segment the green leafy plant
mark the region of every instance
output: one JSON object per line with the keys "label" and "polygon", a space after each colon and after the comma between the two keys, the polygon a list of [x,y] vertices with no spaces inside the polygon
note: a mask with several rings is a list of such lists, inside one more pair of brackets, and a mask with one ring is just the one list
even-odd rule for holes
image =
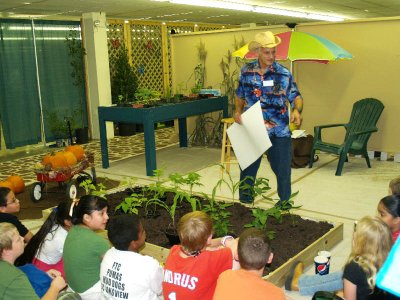
{"label": "green leafy plant", "polygon": [[[195,185],[200,186],[204,185],[200,181],[201,176],[195,172],[191,172],[186,175],[186,177],[178,173],[171,173],[169,176],[170,181],[173,183],[174,187],[170,192],[177,193],[181,195],[179,199],[182,200],[186,200],[191,205],[192,211],[196,211],[197,207],[201,206],[200,202],[198,198],[193,196],[193,188]],[[189,185],[189,194],[182,190],[182,185]]]}
{"label": "green leafy plant", "polygon": [[84,179],[79,185],[81,187],[85,190],[86,195],[92,195],[99,196],[105,198],[106,190],[106,189],[105,185],[101,183],[95,184],[93,183],[91,179],[87,178],[88,179]]}
{"label": "green leafy plant", "polygon": [[168,190],[168,188],[163,185],[162,177],[164,173],[164,169],[155,169],[157,170],[153,170],[153,174],[152,178],[156,178],[155,182],[150,184],[145,187],[143,187],[144,193],[149,200],[147,204],[146,205],[146,215],[149,215],[148,205],[151,203],[154,204],[152,212],[155,213],[158,205],[156,204],[154,200],[159,200],[165,197],[165,195]]}
{"label": "green leafy plant", "polygon": [[[179,98],[180,100],[180,97],[186,93],[187,89],[187,82],[181,82],[176,85],[175,94],[175,98]],[[177,96],[178,95],[180,96]]]}
{"label": "green leafy plant", "polygon": [[185,180],[182,174],[175,172],[177,173],[170,173],[168,177],[170,181],[171,181],[174,186],[174,187],[178,189],[180,186],[184,184]]}
{"label": "green leafy plant", "polygon": [[184,184],[188,185],[189,187],[189,191],[191,197],[193,194],[193,187],[196,186],[203,186],[203,185],[200,181],[201,175],[195,172],[189,172],[185,178],[184,176]]}
{"label": "green leafy plant", "polygon": [[259,196],[260,196],[264,199],[269,201],[273,201],[273,199],[265,195],[267,192],[271,190],[271,188],[269,184],[269,179],[263,177],[259,177],[255,180],[253,185],[248,184],[247,181],[251,180],[252,181],[254,180],[252,176],[246,176],[243,180],[243,181],[238,183],[243,185],[242,188],[244,192],[245,195],[249,195],[254,199]]}
{"label": "green leafy plant", "polygon": [[[73,115],[74,123],[77,127],[82,128],[85,126],[84,121],[84,110],[86,106],[84,95],[85,84],[86,78],[85,80],[84,57],[86,54],[86,50],[82,45],[80,31],[75,29],[76,28],[71,28],[68,32],[65,41],[68,50],[68,54],[70,58],[71,72],[71,76],[73,80],[73,85],[79,89],[79,94],[80,106]],[[74,129],[75,126],[71,125]]]}
{"label": "green leafy plant", "polygon": [[119,104],[133,102],[135,98],[135,94],[137,89],[137,79],[136,74],[134,68],[130,65],[128,50],[123,43],[122,45],[118,50],[118,54],[116,58],[111,61],[114,68],[111,78],[111,88],[112,102]]}
{"label": "green leafy plant", "polygon": [[142,194],[137,193],[133,193],[128,197],[126,197],[117,207],[116,205],[115,211],[121,209],[124,213],[135,214],[137,215],[139,211],[138,210],[143,204],[147,202],[148,199]]}
{"label": "green leafy plant", "polygon": [[179,194],[175,194],[173,201],[171,205],[169,205],[165,202],[161,200],[156,198],[152,198],[147,201],[145,207],[146,213],[147,215],[148,205],[150,205],[159,206],[165,209],[168,213],[171,219],[171,225],[174,229],[175,227],[175,216],[176,210],[178,203],[178,199],[182,196]]}
{"label": "green leafy plant", "polygon": [[161,94],[160,92],[153,90],[145,88],[139,88],[134,95],[135,95],[135,102],[148,105],[146,104],[153,104],[159,100],[160,100]]}
{"label": "green leafy plant", "polygon": [[[231,115],[234,110],[235,104],[236,94],[236,90],[238,83],[240,69],[243,64],[243,60],[239,58],[234,58],[232,55],[232,51],[228,49],[227,55],[221,59],[220,66],[223,76],[223,80],[221,83],[221,88],[225,96],[228,96],[229,104],[229,115]],[[234,49],[238,49],[242,47],[245,43],[243,36],[242,39],[239,41],[235,39],[233,45]]]}
{"label": "green leafy plant", "polygon": [[[239,190],[240,186],[245,179],[241,181],[234,181],[234,180],[229,172],[226,173],[226,174],[228,178],[226,181],[225,177],[226,179],[225,173],[223,178],[219,179],[215,187],[216,189],[217,187],[221,188],[223,184],[224,185],[227,186],[231,193],[232,199],[233,202],[235,199],[235,193]],[[219,164],[219,167],[223,169],[224,173],[225,171],[225,166]]]}
{"label": "green leafy plant", "polygon": [[252,211],[253,221],[250,223],[243,226],[247,228],[252,227],[253,227],[264,231],[267,235],[269,239],[273,239],[275,236],[275,232],[273,231],[268,231],[267,228],[267,221],[269,216],[272,216],[278,219],[282,220],[282,218],[280,210],[274,207],[271,208],[266,210],[259,208],[253,208]]}
{"label": "green leafy plant", "polygon": [[211,197],[204,193],[202,194],[204,198],[209,202],[203,206],[202,210],[210,216],[213,221],[213,226],[216,237],[221,237],[227,235],[229,231],[230,226],[229,218],[231,215],[231,213],[227,211],[227,208],[233,205],[232,203],[227,203],[220,201],[216,201],[215,198],[217,186],[215,186],[212,192]]}
{"label": "green leafy plant", "polygon": [[46,110],[45,119],[49,129],[56,139],[62,139],[68,137],[68,129],[67,124],[64,120],[64,118],[69,117],[59,110],[55,109],[57,110],[49,111]]}
{"label": "green leafy plant", "polygon": [[291,194],[289,200],[279,202],[279,205],[274,205],[277,207],[278,207],[281,212],[289,215],[292,221],[292,226],[296,226],[296,222],[291,211],[292,209],[296,209],[301,207],[301,205],[297,206],[295,206],[294,202],[294,198],[298,195],[299,191],[296,192]]}

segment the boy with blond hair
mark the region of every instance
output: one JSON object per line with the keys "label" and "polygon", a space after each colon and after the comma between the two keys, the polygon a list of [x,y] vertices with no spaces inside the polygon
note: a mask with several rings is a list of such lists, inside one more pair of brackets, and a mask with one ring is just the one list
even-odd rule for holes
{"label": "boy with blond hair", "polygon": [[200,211],[196,211],[187,214],[182,217],[178,223],[177,228],[181,244],[173,246],[167,259],[164,268],[163,293],[165,299],[194,299],[211,300],[213,296],[218,276],[225,270],[232,269],[233,265],[233,258],[236,251],[237,243],[232,237],[228,236],[221,239],[212,239],[213,227],[211,218],[205,213]]}
{"label": "boy with blond hair", "polygon": [[[31,299],[29,300],[39,299],[27,277],[23,272],[14,266],[14,261],[24,252],[24,243],[23,239],[18,232],[16,227],[10,223],[2,222],[0,226],[0,298],[4,300],[23,299]],[[56,299],[59,293],[66,285],[65,281],[59,274],[51,273],[54,277],[48,290],[41,299],[51,300]]]}
{"label": "boy with blond hair", "polygon": [[251,228],[243,231],[239,238],[238,245],[238,256],[241,269],[237,270],[228,270],[224,272],[219,276],[213,300],[226,300],[224,299],[235,300],[249,299],[256,300],[285,300],[284,291],[273,284],[262,279],[264,268],[267,263],[271,263],[273,257],[267,236],[260,229]]}

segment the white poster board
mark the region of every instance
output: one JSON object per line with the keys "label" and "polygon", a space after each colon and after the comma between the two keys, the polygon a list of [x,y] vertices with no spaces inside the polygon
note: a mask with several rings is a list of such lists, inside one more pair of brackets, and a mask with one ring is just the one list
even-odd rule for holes
{"label": "white poster board", "polygon": [[257,102],[241,115],[241,120],[242,124],[234,123],[228,128],[227,133],[239,164],[242,170],[248,167],[260,157],[266,150],[272,146],[263,118],[260,102]]}

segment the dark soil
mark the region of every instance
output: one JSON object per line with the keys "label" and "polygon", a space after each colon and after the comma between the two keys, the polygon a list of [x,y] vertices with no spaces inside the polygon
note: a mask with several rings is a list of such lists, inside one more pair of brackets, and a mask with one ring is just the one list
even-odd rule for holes
{"label": "dark soil", "polygon": [[[299,216],[290,214],[284,216],[282,223],[278,223],[276,219],[269,217],[268,221],[267,230],[275,232],[275,237],[271,242],[274,254],[274,258],[272,263],[266,273],[275,270],[289,259],[307,247],[330,230],[334,226],[326,222],[317,222],[300,218]],[[168,213],[162,208],[158,206],[157,211],[159,216],[154,218],[146,218],[143,207],[139,209],[139,214],[142,218],[143,224],[146,230],[147,238],[147,242],[158,245],[162,247],[171,248],[164,231],[171,225],[171,219]],[[249,223],[253,220],[251,212],[249,208],[237,203],[227,209],[231,214],[231,231],[234,235],[238,236],[244,228],[244,225]],[[131,194],[132,190],[125,190],[127,191],[106,195],[109,203],[109,215],[123,213],[120,211],[115,212],[115,208],[123,199]],[[175,222],[178,222],[179,218],[185,214],[191,211],[190,204],[184,201],[180,207],[176,209]],[[172,200],[172,195],[167,195],[167,203]]]}

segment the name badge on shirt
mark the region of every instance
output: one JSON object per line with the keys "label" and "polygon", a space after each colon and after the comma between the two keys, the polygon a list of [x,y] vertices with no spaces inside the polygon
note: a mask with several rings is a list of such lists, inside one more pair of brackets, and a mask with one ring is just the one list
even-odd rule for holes
{"label": "name badge on shirt", "polygon": [[272,80],[265,80],[267,81],[263,81],[263,86],[266,87],[270,86],[274,86],[274,81]]}

